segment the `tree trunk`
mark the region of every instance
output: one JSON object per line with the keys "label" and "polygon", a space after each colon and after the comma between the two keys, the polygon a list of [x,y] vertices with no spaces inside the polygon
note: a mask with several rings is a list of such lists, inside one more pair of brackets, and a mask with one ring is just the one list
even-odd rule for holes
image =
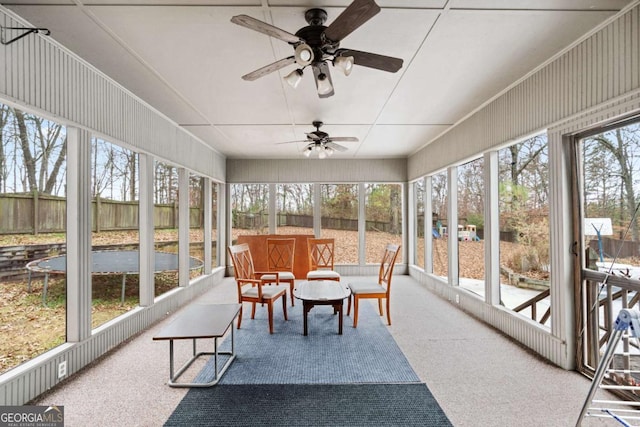
{"label": "tree trunk", "polygon": [[14,112],[18,129],[18,135],[21,148],[23,152],[25,166],[27,174],[27,181],[29,188],[27,188],[27,192],[37,190],[36,169],[35,171],[36,164],[31,152],[26,124],[25,125],[24,113],[19,110],[14,110]]}

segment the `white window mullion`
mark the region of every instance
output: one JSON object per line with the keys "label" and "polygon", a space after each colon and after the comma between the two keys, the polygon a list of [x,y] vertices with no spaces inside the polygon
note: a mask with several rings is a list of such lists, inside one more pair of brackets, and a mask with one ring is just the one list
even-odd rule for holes
{"label": "white window mullion", "polygon": [[458,213],[457,209],[458,201],[458,170],[457,166],[452,166],[447,169],[448,177],[448,202],[447,206],[448,232],[449,236],[448,241],[448,284],[455,286],[459,285],[459,268],[458,225]]}
{"label": "white window mullion", "polygon": [[408,230],[405,230],[405,250],[403,251],[408,265],[417,265],[417,230],[418,226],[417,213],[417,201],[415,183],[410,183],[407,187],[407,199],[408,211],[407,216],[402,216],[407,219],[404,223],[408,225]]}
{"label": "white window mullion", "polygon": [[431,229],[433,222],[433,203],[432,199],[433,193],[433,181],[432,176],[426,176],[424,186],[425,191],[424,198],[424,225],[425,231],[424,235],[425,243],[425,250],[424,257],[425,261],[424,270],[428,273],[433,273],[433,235]]}
{"label": "white window mullion", "polygon": [[500,255],[499,246],[500,242],[499,217],[499,176],[498,151],[492,151],[484,154],[484,186],[485,190],[484,213],[484,218],[485,272],[485,300],[488,304],[495,305],[500,305]]}
{"label": "white window mullion", "polygon": [[139,290],[140,306],[146,307],[152,305],[154,301],[155,291],[154,278],[155,264],[154,231],[155,226],[154,221],[154,158],[150,155],[140,153],[139,158],[140,187],[139,196],[139,263],[140,267],[139,276]]}
{"label": "white window mullion", "polygon": [[321,235],[321,215],[322,209],[321,202],[321,184],[315,182],[313,189],[313,201],[314,199],[313,208],[313,226],[314,234],[318,239]]}
{"label": "white window mullion", "polygon": [[277,229],[277,188],[276,184],[272,183],[268,185],[269,198],[268,207],[268,228],[270,234],[275,234]]}
{"label": "white window mullion", "polygon": [[359,183],[358,186],[358,252],[358,264],[362,266],[366,264],[366,249],[365,245],[366,235],[366,187],[365,183]]}
{"label": "white window mullion", "polygon": [[214,183],[208,178],[203,178],[203,205],[204,209],[203,218],[204,234],[203,239],[204,273],[205,275],[210,274],[212,270],[212,208],[213,204],[212,195],[212,186]]}
{"label": "white window mullion", "polygon": [[189,274],[190,259],[189,242],[189,174],[185,168],[178,168],[179,207],[178,208],[179,215],[178,222],[178,244],[179,266],[179,287],[187,287],[190,279]]}
{"label": "white window mullion", "polygon": [[91,137],[88,131],[77,128],[67,127],[67,203],[66,207],[67,239],[67,273],[66,277],[67,287],[67,342],[78,342],[89,338],[91,334],[91,306],[92,302],[91,283],[91,250],[91,226],[92,222],[91,201]]}

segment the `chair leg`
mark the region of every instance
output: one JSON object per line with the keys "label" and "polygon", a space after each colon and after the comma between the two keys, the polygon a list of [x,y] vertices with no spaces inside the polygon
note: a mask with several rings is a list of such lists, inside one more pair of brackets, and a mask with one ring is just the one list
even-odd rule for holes
{"label": "chair leg", "polygon": [[350,294],[348,300],[347,312],[347,316],[349,316],[351,311],[351,306],[352,302],[353,294]]}
{"label": "chair leg", "polygon": [[358,317],[359,299],[357,296],[354,296],[354,320],[353,327],[356,328],[357,326]]}
{"label": "chair leg", "polygon": [[387,315],[388,325],[391,325],[390,310],[390,302],[388,296],[386,299],[386,307]]}
{"label": "chair leg", "polygon": [[294,297],[294,289],[295,285],[294,281],[291,281],[290,284],[290,292],[291,304],[292,306],[296,305],[294,303],[295,298]]}
{"label": "chair leg", "polygon": [[254,301],[252,304],[252,309],[251,318],[253,319],[255,318],[256,308],[256,304]]}
{"label": "chair leg", "polygon": [[237,329],[240,329],[241,325],[243,310],[242,306],[243,306],[242,302],[240,302],[241,306],[239,311],[238,318]]}
{"label": "chair leg", "polygon": [[273,334],[273,306],[272,302],[274,302],[272,300],[268,302],[268,314],[269,330],[270,334]]}
{"label": "chair leg", "polygon": [[383,316],[382,299],[380,298],[378,298],[378,303],[380,316]]}
{"label": "chair leg", "polygon": [[287,293],[283,294],[282,299],[283,311],[285,321],[286,320],[288,320],[287,309],[287,305],[286,294]]}

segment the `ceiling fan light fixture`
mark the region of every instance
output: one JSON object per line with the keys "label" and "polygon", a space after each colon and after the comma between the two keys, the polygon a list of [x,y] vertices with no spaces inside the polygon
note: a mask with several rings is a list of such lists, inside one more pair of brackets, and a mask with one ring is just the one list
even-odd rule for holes
{"label": "ceiling fan light fixture", "polygon": [[318,94],[321,95],[325,95],[330,93],[334,90],[326,74],[322,73],[320,73],[317,78],[317,84]]}
{"label": "ceiling fan light fixture", "polygon": [[295,89],[299,84],[302,79],[303,74],[303,70],[301,69],[296,69],[284,77],[284,79],[289,85]]}
{"label": "ceiling fan light fixture", "polygon": [[313,125],[316,129],[315,131],[306,133],[306,140],[298,141],[288,141],[291,143],[306,142],[306,144],[302,150],[301,154],[308,158],[317,156],[320,159],[324,159],[332,156],[337,152],[343,152],[348,150],[347,148],[333,141],[357,142],[359,138],[353,137],[339,137],[331,138],[328,133],[319,130],[322,125],[323,127],[323,122],[318,120],[313,121]]}
{"label": "ceiling fan light fixture", "polygon": [[339,56],[334,58],[333,65],[343,71],[345,76],[349,76],[353,68],[354,62],[354,56]]}
{"label": "ceiling fan light fixture", "polygon": [[303,67],[309,65],[313,62],[314,58],[314,54],[312,49],[309,45],[305,43],[300,43],[295,49],[295,60],[299,65]]}

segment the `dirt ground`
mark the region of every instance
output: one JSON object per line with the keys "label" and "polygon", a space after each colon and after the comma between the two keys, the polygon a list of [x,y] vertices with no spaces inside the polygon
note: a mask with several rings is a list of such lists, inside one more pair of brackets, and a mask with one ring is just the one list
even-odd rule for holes
{"label": "dirt ground", "polygon": [[[65,330],[65,279],[50,276],[47,304],[43,305],[42,300],[43,280],[35,279],[29,293],[26,280],[14,282],[0,282],[0,374],[64,342]],[[125,303],[120,302],[120,275],[110,276],[94,276],[92,280],[93,303],[92,312],[92,328],[136,307],[138,303],[138,287],[137,276],[128,276]],[[482,242],[459,242],[460,277],[484,279],[484,247]],[[358,263],[358,236],[356,231],[323,230],[322,237],[332,237],[336,239],[336,264]],[[366,263],[379,263],[385,247],[389,243],[401,244],[401,236],[380,232],[366,232]],[[25,244],[62,243],[66,240],[64,234],[24,235],[0,236],[0,246],[9,246]],[[137,232],[104,232],[93,234],[92,245],[137,243]],[[434,262],[437,274],[442,274],[442,266],[446,266],[446,240],[435,239],[436,252]],[[177,282],[175,274],[156,275],[156,296],[175,286]],[[177,232],[173,230],[156,232],[155,241],[177,241]],[[280,227],[277,234],[313,234],[311,230],[289,227]],[[189,238],[193,241],[201,240],[201,235],[196,229]],[[407,258],[402,253],[400,259]]]}
{"label": "dirt ground", "polygon": [[[42,294],[44,281],[41,277],[32,279],[30,292],[27,280],[6,282],[0,282],[0,374],[64,342],[65,338],[66,310],[65,290],[66,284],[64,278],[51,275],[48,282],[47,303],[43,304]],[[127,277],[125,303],[121,304],[121,275],[112,276],[93,276],[92,281],[92,327],[96,327],[136,307],[138,303],[138,276],[132,275]],[[43,234],[39,235],[0,235],[0,246],[9,246],[65,242],[65,234]],[[94,233],[92,240],[93,245],[137,243],[137,233],[127,232]],[[160,294],[175,286],[177,276],[171,272],[156,276],[156,294]],[[156,232],[156,241],[173,241],[177,239],[177,232],[173,230]]]}

